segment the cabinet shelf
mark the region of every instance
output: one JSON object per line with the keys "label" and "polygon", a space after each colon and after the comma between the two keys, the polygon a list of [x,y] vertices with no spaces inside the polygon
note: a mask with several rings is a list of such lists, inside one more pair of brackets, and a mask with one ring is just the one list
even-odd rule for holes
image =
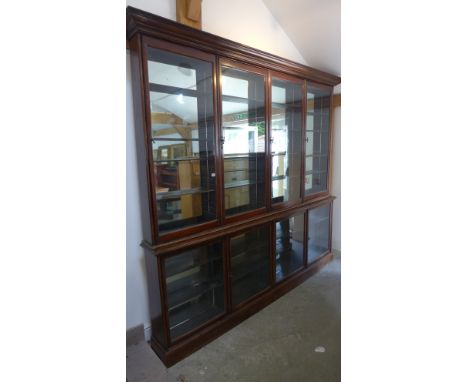
{"label": "cabinet shelf", "polygon": [[272,106],[275,108],[280,109],[302,109],[302,105],[300,104],[293,103],[289,104],[285,103],[272,102]]}
{"label": "cabinet shelf", "polygon": [[260,253],[257,251],[262,249],[266,251],[267,249],[267,244],[265,243],[260,243],[258,244],[250,247],[246,250],[243,250],[238,252],[235,250],[232,251],[231,256],[231,262],[235,262],[238,259],[244,256],[245,257],[249,258],[251,257],[255,257],[255,254]]}
{"label": "cabinet shelf", "polygon": [[206,257],[202,259],[195,258],[191,258],[191,262],[188,262],[186,258],[175,256],[177,257],[171,258],[170,264],[166,263],[166,274],[168,279],[167,282],[172,284],[176,281],[170,281],[170,278],[188,271],[194,269],[205,266],[210,263],[222,260],[221,256]]}
{"label": "cabinet shelf", "polygon": [[173,159],[167,159],[153,160],[154,163],[163,163],[178,162],[185,161],[200,160],[201,158],[197,156],[195,158],[195,156],[193,157],[184,157]]}
{"label": "cabinet shelf", "polygon": [[170,314],[170,332],[172,338],[176,338],[199,326],[210,319],[214,318],[220,314],[224,313],[224,309],[210,304],[211,303],[203,303],[205,304],[189,305],[187,308],[174,313]]}
{"label": "cabinet shelf", "polygon": [[[158,136],[152,138],[152,140],[153,142],[158,141],[163,141],[180,142],[185,142],[200,141],[200,139],[198,138],[173,138],[157,137]],[[173,126],[172,124],[171,126]]]}
{"label": "cabinet shelf", "polygon": [[192,188],[194,189],[181,190],[162,192],[160,192],[156,194],[157,200],[161,200],[176,199],[180,198],[181,196],[198,194],[201,193],[206,193],[215,192],[215,190],[213,189],[207,190],[203,190],[200,188]]}
{"label": "cabinet shelf", "polygon": [[224,187],[225,189],[229,189],[247,186],[248,185],[261,183],[259,182],[252,182],[248,180],[239,180],[241,181],[237,181],[226,183],[225,183]]}
{"label": "cabinet shelf", "polygon": [[221,280],[217,281],[211,281],[205,280],[195,284],[190,284],[180,289],[175,292],[168,293],[168,306],[169,312],[191,302],[196,301],[199,297],[216,288],[222,287],[223,285]]}
{"label": "cabinet shelf", "polygon": [[305,171],[305,175],[310,175],[323,174],[328,172],[325,170],[308,170],[310,171]]}
{"label": "cabinet shelf", "polygon": [[319,218],[315,218],[313,222],[311,222],[311,224],[316,225],[318,225],[322,223],[327,222],[327,224],[329,220],[328,215],[327,217]]}
{"label": "cabinet shelf", "polygon": [[320,129],[306,129],[306,132],[315,133],[328,133],[329,131],[329,129],[327,128],[324,128]]}
{"label": "cabinet shelf", "polygon": [[306,158],[317,157],[317,158],[324,157],[328,157],[328,153],[327,153],[317,152],[319,153],[307,154],[305,156]]}

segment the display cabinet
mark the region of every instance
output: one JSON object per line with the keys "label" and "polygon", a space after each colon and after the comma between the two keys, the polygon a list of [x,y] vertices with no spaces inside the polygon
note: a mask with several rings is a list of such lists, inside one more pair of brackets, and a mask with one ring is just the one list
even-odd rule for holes
{"label": "display cabinet", "polygon": [[302,129],[303,121],[303,107],[302,103],[303,93],[303,82],[299,79],[284,79],[284,75],[279,78],[277,74],[273,74],[271,82],[271,140],[272,198],[272,204],[284,202],[284,203],[293,204],[301,200]]}
{"label": "display cabinet", "polygon": [[332,87],[341,81],[338,77],[133,8],[127,7],[127,37],[131,58],[140,199],[148,290],[152,329],[151,346],[166,365],[171,365],[228,330],[310,277],[331,259],[331,220],[333,197],[330,193],[330,158],[332,139]]}

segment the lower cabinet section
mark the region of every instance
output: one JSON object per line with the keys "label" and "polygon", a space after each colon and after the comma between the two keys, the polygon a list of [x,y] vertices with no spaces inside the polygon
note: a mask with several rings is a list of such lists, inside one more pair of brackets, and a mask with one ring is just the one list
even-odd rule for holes
{"label": "lower cabinet section", "polygon": [[[159,319],[152,318],[153,334],[151,343],[153,348],[167,366],[174,364],[276,299],[316,272],[331,259],[330,242],[331,225],[330,221],[331,202],[313,209],[303,210],[282,218],[230,233],[207,242],[159,255],[152,254],[162,275],[158,283],[160,292],[160,301],[150,301],[159,307]],[[157,299],[154,293],[149,298]]]}

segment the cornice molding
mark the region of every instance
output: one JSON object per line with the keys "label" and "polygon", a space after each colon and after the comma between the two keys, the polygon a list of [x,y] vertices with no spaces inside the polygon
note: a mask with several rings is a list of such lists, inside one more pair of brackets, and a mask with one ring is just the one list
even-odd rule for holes
{"label": "cornice molding", "polygon": [[301,77],[316,82],[331,86],[335,86],[341,82],[341,78],[336,76],[275,55],[237,42],[183,25],[174,21],[128,6],[126,10],[127,20],[127,39],[130,40],[134,35],[139,34],[168,41],[187,46],[231,59],[263,67],[268,67],[269,69]]}

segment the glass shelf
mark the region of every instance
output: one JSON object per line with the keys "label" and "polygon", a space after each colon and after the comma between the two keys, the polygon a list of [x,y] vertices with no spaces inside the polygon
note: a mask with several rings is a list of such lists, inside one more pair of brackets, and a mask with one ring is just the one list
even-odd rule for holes
{"label": "glass shelf", "polygon": [[195,188],[193,189],[187,189],[175,191],[159,192],[157,194],[157,200],[164,200],[176,198],[180,198],[181,196],[188,195],[200,194],[212,192],[215,192],[215,190],[202,190],[199,188]]}
{"label": "glass shelf", "polygon": [[223,313],[225,308],[224,293],[224,264],[221,241],[213,244],[198,247],[167,258],[164,262],[166,278],[167,307],[169,319],[170,335],[174,339],[196,328],[205,322]]}

